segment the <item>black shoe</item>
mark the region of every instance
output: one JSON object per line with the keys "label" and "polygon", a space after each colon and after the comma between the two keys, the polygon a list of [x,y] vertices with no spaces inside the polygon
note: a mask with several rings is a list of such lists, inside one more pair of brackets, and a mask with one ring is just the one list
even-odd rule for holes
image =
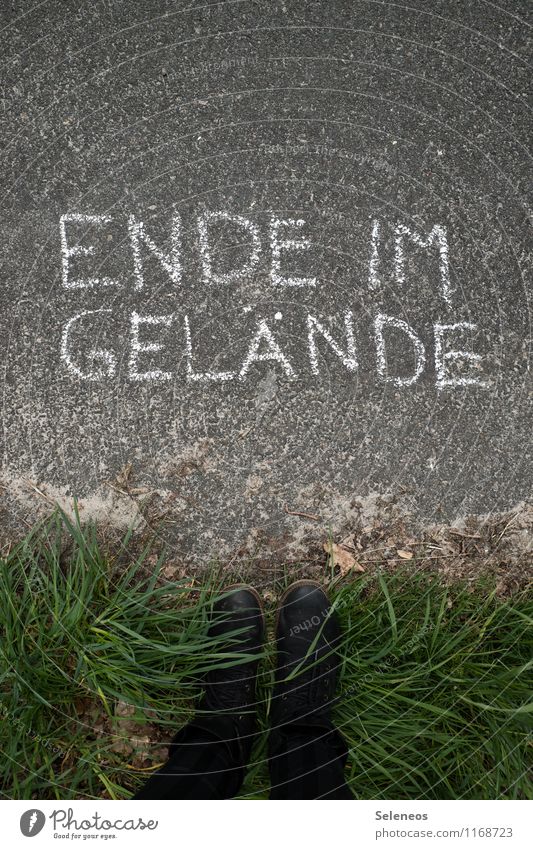
{"label": "black shoe", "polygon": [[276,631],[278,656],[271,710],[271,727],[295,722],[331,726],[331,714],[341,661],[337,650],[341,634],[339,621],[325,592],[313,582],[300,581],[289,588],[280,601]]}
{"label": "black shoe", "polygon": [[209,711],[218,714],[231,714],[237,717],[248,714],[255,714],[255,695],[257,672],[264,639],[265,624],[261,600],[257,593],[250,587],[243,586],[228,589],[225,595],[216,601],[213,607],[213,620],[207,635],[224,640],[221,650],[228,656],[220,663],[233,665],[216,667],[206,675],[204,695],[198,707],[201,712]]}
{"label": "black shoe", "polygon": [[223,742],[228,748],[229,782],[235,768],[239,773],[238,786],[242,780],[242,772],[248,760],[257,731],[255,694],[257,673],[264,637],[264,616],[260,598],[253,588],[243,586],[229,589],[213,605],[213,620],[208,632],[209,636],[221,639],[220,651],[222,655],[220,664],[205,675],[204,691],[193,720],[176,734],[169,747],[169,756],[172,757],[181,744],[192,745],[199,742],[203,745]]}

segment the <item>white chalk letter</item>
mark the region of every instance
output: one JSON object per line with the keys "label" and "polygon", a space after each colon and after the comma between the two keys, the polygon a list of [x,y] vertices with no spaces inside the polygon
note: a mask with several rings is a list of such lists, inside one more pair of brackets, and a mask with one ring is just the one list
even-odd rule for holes
{"label": "white chalk letter", "polygon": [[397,224],[395,231],[395,272],[397,282],[402,286],[405,281],[405,263],[404,240],[407,236],[417,247],[427,249],[436,243],[439,253],[439,261],[441,294],[447,304],[451,307],[451,292],[448,255],[449,251],[446,230],[442,225],[435,225],[427,237],[422,236],[402,224]]}
{"label": "white chalk letter", "polygon": [[272,217],[271,222],[271,251],[272,255],[271,268],[271,279],[273,284],[277,286],[292,287],[316,286],[316,278],[300,277],[286,277],[281,274],[281,250],[303,250],[307,249],[311,246],[311,242],[306,239],[279,239],[279,231],[281,227],[293,227],[300,228],[304,226],[305,221],[301,219],[291,219],[283,220]]}
{"label": "white chalk letter", "polygon": [[[261,250],[261,241],[258,227],[246,218],[242,216],[220,211],[216,212],[207,212],[198,217],[199,244],[204,278],[206,283],[228,284],[252,272],[258,264]],[[226,221],[237,225],[245,230],[251,237],[251,252],[248,261],[243,267],[220,274],[213,271],[212,266],[211,248],[209,242],[208,223],[212,221]]]}
{"label": "white chalk letter", "polygon": [[95,349],[89,353],[90,360],[100,360],[103,365],[101,370],[88,372],[82,371],[73,361],[69,351],[69,339],[70,331],[73,325],[86,316],[103,312],[111,312],[111,309],[100,309],[98,310],[86,310],[77,314],[70,319],[65,326],[62,333],[60,354],[61,358],[71,372],[81,379],[93,381],[108,377],[113,377],[116,370],[116,358],[113,353],[102,349]]}
{"label": "white chalk letter", "polygon": [[371,238],[371,252],[369,266],[369,287],[371,290],[375,290],[379,287],[378,270],[380,260],[379,256],[380,238],[380,224],[378,220],[373,220]]}
{"label": "white chalk letter", "polygon": [[81,255],[87,256],[94,254],[94,246],[84,246],[77,244],[70,247],[67,240],[66,223],[73,223],[84,224],[88,226],[100,226],[110,221],[110,217],[102,215],[89,215],[71,213],[60,216],[60,235],[62,262],[62,286],[67,289],[79,289],[100,286],[110,286],[119,284],[117,280],[107,277],[92,277],[69,280],[69,257]]}
{"label": "white chalk letter", "polygon": [[450,331],[454,331],[460,329],[466,329],[475,330],[477,325],[467,322],[461,322],[447,325],[434,324],[435,348],[435,365],[437,378],[436,383],[437,388],[442,388],[446,386],[461,386],[472,385],[487,386],[486,382],[477,377],[452,377],[448,374],[446,365],[448,360],[467,359],[476,362],[481,361],[481,356],[475,353],[466,351],[444,351],[444,334]]}
{"label": "white chalk letter", "polygon": [[141,243],[154,254],[171,278],[172,282],[179,285],[181,281],[180,243],[181,237],[181,219],[178,213],[174,212],[172,219],[171,244],[170,253],[166,254],[159,248],[147,234],[143,222],[130,215],[128,223],[128,227],[133,256],[135,281],[135,290],[142,289],[144,282],[143,265],[141,251]]}
{"label": "white chalk letter", "polygon": [[[411,385],[416,382],[424,370],[425,364],[425,349],[423,344],[414,331],[405,321],[394,317],[382,314],[378,314],[375,319],[374,323],[375,327],[375,338],[377,358],[377,367],[379,376],[386,381],[392,383],[397,386],[406,386]],[[413,376],[406,378],[388,376],[387,360],[383,330],[385,326],[391,327],[404,332],[409,338],[413,345],[415,356],[415,370]]]}
{"label": "white chalk letter", "polygon": [[184,321],[186,337],[187,361],[187,380],[194,382],[207,382],[211,381],[218,382],[223,382],[232,380],[235,376],[235,372],[195,372],[193,368],[193,357],[192,340],[188,315],[184,315]]}
{"label": "white chalk letter", "polygon": [[[258,322],[258,331],[250,344],[246,358],[239,374],[240,380],[244,379],[250,367],[253,362],[269,361],[273,360],[280,363],[285,373],[289,377],[294,377],[294,370],[275,340],[265,320],[263,319]],[[259,355],[258,350],[263,340],[268,344],[268,352]]]}
{"label": "white chalk letter", "polygon": [[317,332],[321,334],[336,355],[347,369],[354,372],[358,366],[356,353],[352,311],[347,311],[344,316],[347,344],[347,350],[343,351],[333,338],[326,328],[321,325],[316,318],[308,314],[307,318],[308,332],[308,344],[311,367],[314,374],[318,375],[319,371],[315,336]]}
{"label": "white chalk letter", "polygon": [[153,380],[170,380],[173,374],[158,369],[149,372],[139,373],[137,369],[138,367],[138,357],[141,352],[154,352],[162,349],[163,345],[154,342],[146,343],[139,342],[139,327],[144,324],[153,326],[162,325],[169,327],[173,320],[173,315],[153,316],[142,316],[132,311],[131,320],[131,351],[129,361],[129,378],[134,381]]}

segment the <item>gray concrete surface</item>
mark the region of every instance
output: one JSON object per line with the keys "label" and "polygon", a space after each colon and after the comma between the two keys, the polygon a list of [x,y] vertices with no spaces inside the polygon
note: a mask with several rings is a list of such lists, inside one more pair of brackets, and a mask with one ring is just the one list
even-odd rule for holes
{"label": "gray concrete surface", "polygon": [[404,5],[368,0],[190,3],[161,0],[2,3],[0,14],[1,96],[0,333],[2,370],[2,504],[7,521],[28,521],[33,511],[79,495],[85,514],[127,524],[140,511],[184,558],[195,562],[259,551],[292,557],[310,541],[369,520],[388,504],[424,523],[511,509],[531,496],[531,297],[527,186],[530,162],[528,2],[410,2]]}

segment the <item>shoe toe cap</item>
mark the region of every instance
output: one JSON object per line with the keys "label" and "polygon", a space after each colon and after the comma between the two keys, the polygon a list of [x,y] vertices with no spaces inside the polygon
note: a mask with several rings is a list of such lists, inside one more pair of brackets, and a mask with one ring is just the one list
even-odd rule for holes
{"label": "shoe toe cap", "polygon": [[311,584],[301,584],[289,589],[281,601],[278,623],[278,631],[295,634],[301,630],[305,630],[311,626],[316,628],[323,623],[331,609],[331,604],[325,592],[319,585]]}
{"label": "shoe toe cap", "polygon": [[215,608],[222,611],[230,612],[247,612],[251,615],[255,615],[262,614],[262,608],[258,597],[254,591],[247,587],[238,587],[225,592],[215,603]]}

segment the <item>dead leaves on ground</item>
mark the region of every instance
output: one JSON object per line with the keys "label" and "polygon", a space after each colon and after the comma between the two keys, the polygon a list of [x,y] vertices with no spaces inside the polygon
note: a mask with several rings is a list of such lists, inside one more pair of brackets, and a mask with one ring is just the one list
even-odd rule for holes
{"label": "dead leaves on ground", "polygon": [[365,572],[364,567],[358,561],[349,545],[342,542],[338,544],[330,541],[323,544],[324,552],[331,558],[332,565],[339,568],[340,576],[344,577],[351,572]]}

